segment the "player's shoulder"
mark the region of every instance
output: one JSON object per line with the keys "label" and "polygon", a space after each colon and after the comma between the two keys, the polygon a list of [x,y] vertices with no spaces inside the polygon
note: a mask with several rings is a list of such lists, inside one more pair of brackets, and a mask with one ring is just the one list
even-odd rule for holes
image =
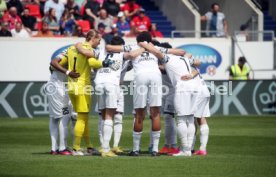
{"label": "player's shoulder", "polygon": [[128,44],[123,46],[124,52],[129,52],[137,49],[140,47],[136,44]]}

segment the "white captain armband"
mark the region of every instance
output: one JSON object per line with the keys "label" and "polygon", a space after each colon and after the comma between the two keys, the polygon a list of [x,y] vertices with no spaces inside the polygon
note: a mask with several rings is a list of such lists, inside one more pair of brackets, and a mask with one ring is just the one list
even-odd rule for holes
{"label": "white captain armband", "polygon": [[161,53],[168,54],[168,49],[166,48],[160,47],[159,50]]}

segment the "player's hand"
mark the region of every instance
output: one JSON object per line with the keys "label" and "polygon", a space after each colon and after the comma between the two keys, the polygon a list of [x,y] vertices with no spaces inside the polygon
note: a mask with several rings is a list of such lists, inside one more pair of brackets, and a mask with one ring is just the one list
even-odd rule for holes
{"label": "player's hand", "polygon": [[120,60],[114,60],[114,63],[110,65],[110,68],[115,71],[119,70],[122,64]]}
{"label": "player's hand", "polygon": [[168,62],[170,58],[169,57],[168,55],[164,55],[163,59],[161,59],[161,63],[164,64]]}
{"label": "player's hand", "polygon": [[68,76],[72,78],[76,78],[80,77],[80,74],[75,72],[76,71],[70,71],[68,75]]}
{"label": "player's hand", "polygon": [[201,65],[201,61],[198,59],[194,59],[194,66],[199,67]]}
{"label": "player's hand", "polygon": [[108,59],[106,59],[102,61],[102,66],[104,67],[108,67],[114,63],[115,61]]}
{"label": "player's hand", "polygon": [[192,79],[194,77],[190,74],[185,75],[181,76],[181,80],[187,81],[188,80]]}

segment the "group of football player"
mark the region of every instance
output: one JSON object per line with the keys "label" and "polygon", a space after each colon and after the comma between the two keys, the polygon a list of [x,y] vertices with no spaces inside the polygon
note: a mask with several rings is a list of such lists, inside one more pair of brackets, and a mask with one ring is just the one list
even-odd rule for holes
{"label": "group of football player", "polygon": [[[125,44],[123,38],[116,36],[112,38],[111,43],[102,48],[98,47],[102,37],[95,29],[87,33],[85,42],[73,45],[61,52],[51,63],[50,69],[52,73],[50,79],[45,87],[49,102],[50,121],[49,125],[52,145],[51,154],[71,155],[88,155],[99,154],[104,157],[115,157],[124,151],[119,145],[123,129],[124,98],[122,86],[126,72],[132,69],[134,70],[133,111],[134,118],[133,125],[133,148],[127,155],[132,156],[139,156],[141,151],[140,145],[143,128],[143,121],[148,113],[151,123],[149,152],[153,156],[164,154],[175,156],[208,155],[206,148],[209,135],[209,128],[205,117],[210,117],[209,105],[210,93],[199,71],[200,61],[194,58],[183,50],[174,48],[168,43],[161,43],[153,39],[148,32],[142,32],[136,38],[137,44]],[[94,87],[97,104],[93,105],[99,114],[98,131],[101,147],[97,150],[90,141],[90,133],[88,120],[91,103],[92,84]],[[158,150],[161,130],[161,111],[165,120],[165,143],[161,150]],[[67,148],[66,140],[70,118],[72,122],[73,150]],[[196,137],[196,126],[200,131],[200,148],[196,152],[194,148]],[[86,149],[81,149],[81,139],[85,141]],[[109,145],[114,133],[114,140],[112,149]],[[179,145],[176,144],[179,138]],[[59,133],[59,143],[57,143]]]}

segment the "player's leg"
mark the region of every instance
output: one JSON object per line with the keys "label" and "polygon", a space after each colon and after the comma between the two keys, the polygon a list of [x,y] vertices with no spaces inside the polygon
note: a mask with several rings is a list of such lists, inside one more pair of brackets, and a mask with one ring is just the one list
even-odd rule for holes
{"label": "player's leg", "polygon": [[100,147],[102,147],[103,141],[103,125],[104,121],[102,115],[102,113],[98,113],[98,134],[100,143]]}
{"label": "player's leg", "polygon": [[206,118],[202,117],[203,118],[198,118],[197,121],[199,126],[200,136],[200,146],[199,150],[194,153],[197,155],[207,155],[207,153],[206,149],[208,141],[209,135],[209,127],[207,123]]}
{"label": "player's leg", "polygon": [[105,108],[104,120],[103,127],[103,147],[102,145],[103,151],[102,156],[105,157],[112,157],[117,156],[111,151],[110,147],[110,143],[113,131],[113,117],[117,108],[117,104],[119,87],[115,85],[109,84],[105,84],[105,94],[103,99],[104,103],[99,103],[99,108]]}
{"label": "player's leg", "polygon": [[[176,125],[174,117],[174,111],[175,113],[174,104],[174,90],[170,90],[170,91],[168,95],[167,94],[164,100],[165,101],[164,106],[164,110],[163,108],[164,113],[165,125],[165,144],[163,148],[159,151],[160,154],[164,154],[171,153],[169,154],[178,153],[176,136],[177,132],[176,129]],[[170,89],[172,89],[171,87]]]}
{"label": "player's leg", "polygon": [[146,83],[147,80],[140,76],[138,77],[140,78],[136,77],[134,91],[133,99],[133,103],[135,111],[135,117],[133,129],[133,150],[128,154],[131,156],[138,156],[139,154],[141,137],[143,128],[143,123],[145,116],[145,109],[147,101],[147,95],[148,89],[145,83]]}
{"label": "player's leg", "polygon": [[195,133],[195,128],[194,119],[194,115],[191,115],[187,116],[187,129],[188,127],[187,132],[188,130],[187,134],[187,138],[188,144],[187,151],[191,153],[193,141]]}
{"label": "player's leg", "polygon": [[192,113],[193,105],[194,104],[193,97],[192,93],[188,91],[189,92],[181,90],[176,89],[176,90],[174,102],[175,108],[178,116],[177,119],[177,130],[178,134],[181,144],[181,151],[178,153],[173,155],[176,156],[191,156],[191,147],[195,129],[194,126],[194,117]]}
{"label": "player's leg", "polygon": [[76,124],[77,118],[77,114],[73,115],[71,115],[71,132],[72,144],[74,144],[74,129]]}
{"label": "player's leg", "polygon": [[[140,143],[143,127],[143,121],[145,116],[145,112],[144,108],[139,108],[134,110],[136,111],[135,117],[133,131],[133,150],[132,152],[137,154],[133,154],[135,157],[135,155],[139,155],[138,153],[140,149]],[[131,153],[130,155],[132,155]]]}
{"label": "player's leg", "polygon": [[115,116],[114,117],[114,140],[113,149],[111,149],[117,153],[119,153],[124,152],[119,148],[119,144],[122,132],[123,116],[123,114],[119,112],[116,112]]}
{"label": "player's leg", "polygon": [[51,117],[50,116],[49,124],[49,128],[51,140],[51,152],[49,152],[53,155],[59,154],[58,153],[58,142],[57,144],[58,136],[58,127],[59,119]]}
{"label": "player's leg", "polygon": [[152,119],[150,115],[151,114],[147,114],[149,115],[150,123],[149,138],[149,144],[148,151],[151,155],[153,147],[153,142],[152,127]]}
{"label": "player's leg", "polygon": [[114,116],[114,141],[112,151],[116,153],[122,153],[123,151],[119,146],[120,139],[121,139],[123,125],[123,121],[124,103],[124,98],[123,91],[120,87],[120,92],[118,96],[118,103],[115,115]]}
{"label": "player's leg", "polygon": [[69,101],[68,105],[70,112],[71,127],[71,132],[70,130],[71,134],[72,144],[74,144],[74,128],[76,123],[77,117],[77,113],[74,111],[73,106],[69,98],[68,103]]}
{"label": "player's leg", "polygon": [[67,149],[67,141],[68,127],[70,120],[70,116],[68,111],[68,114],[63,116],[60,121],[59,128],[60,139],[59,154],[64,155],[69,155],[73,154]]}
{"label": "player's leg", "polygon": [[57,92],[53,93],[55,94],[47,95],[47,96],[49,103],[49,118],[50,116],[49,124],[49,128],[51,140],[51,145],[52,145],[50,154],[58,154],[58,148],[59,150],[58,143],[58,133],[59,129],[58,128],[59,124],[59,120],[61,119],[63,115],[62,111],[63,105],[63,101],[62,103],[63,98],[61,92],[64,90],[60,89],[59,85],[53,82],[52,83],[56,85]]}
{"label": "player's leg", "polygon": [[199,127],[200,135],[200,149],[193,154],[200,155],[207,155],[206,147],[208,142],[209,134],[209,127],[207,123],[206,117],[210,117],[210,111],[209,107],[210,95],[208,88],[204,85],[200,93],[200,97],[197,98],[197,110],[195,114],[195,117],[197,117],[197,123]]}
{"label": "player's leg", "polygon": [[152,124],[152,142],[153,146],[152,151],[152,155],[156,156],[158,152],[158,148],[160,136],[161,130],[160,112],[160,107],[151,107],[150,109]]}
{"label": "player's leg", "polygon": [[74,130],[74,136],[75,134],[74,140],[73,151],[73,155],[85,155],[79,150],[81,149],[80,145],[81,143],[81,139],[84,138],[86,145],[87,148],[92,147],[90,140],[90,133],[88,127],[88,117],[90,107],[91,97],[90,95],[77,95],[69,94],[70,98],[71,101],[77,113],[77,119],[76,124]]}
{"label": "player's leg", "polygon": [[181,146],[180,150],[181,149],[179,153],[175,154],[172,155],[176,156],[180,156],[185,154],[184,153],[188,148],[188,127],[186,121],[187,121],[187,117],[185,116],[178,116],[177,119],[177,129],[178,137],[180,141]]}
{"label": "player's leg", "polygon": [[197,133],[198,125],[197,126],[198,122],[197,124],[197,119],[195,116],[195,122],[194,120],[195,128],[195,132],[192,145],[191,149],[193,150],[191,150],[192,154],[195,152],[195,146],[197,137]]}
{"label": "player's leg", "polygon": [[148,95],[150,109],[150,113],[152,122],[152,138],[153,143],[152,156],[154,156],[158,155],[158,148],[161,131],[160,109],[160,108],[162,105],[162,81],[161,76],[157,74],[158,75],[152,75],[150,82],[149,90]]}

